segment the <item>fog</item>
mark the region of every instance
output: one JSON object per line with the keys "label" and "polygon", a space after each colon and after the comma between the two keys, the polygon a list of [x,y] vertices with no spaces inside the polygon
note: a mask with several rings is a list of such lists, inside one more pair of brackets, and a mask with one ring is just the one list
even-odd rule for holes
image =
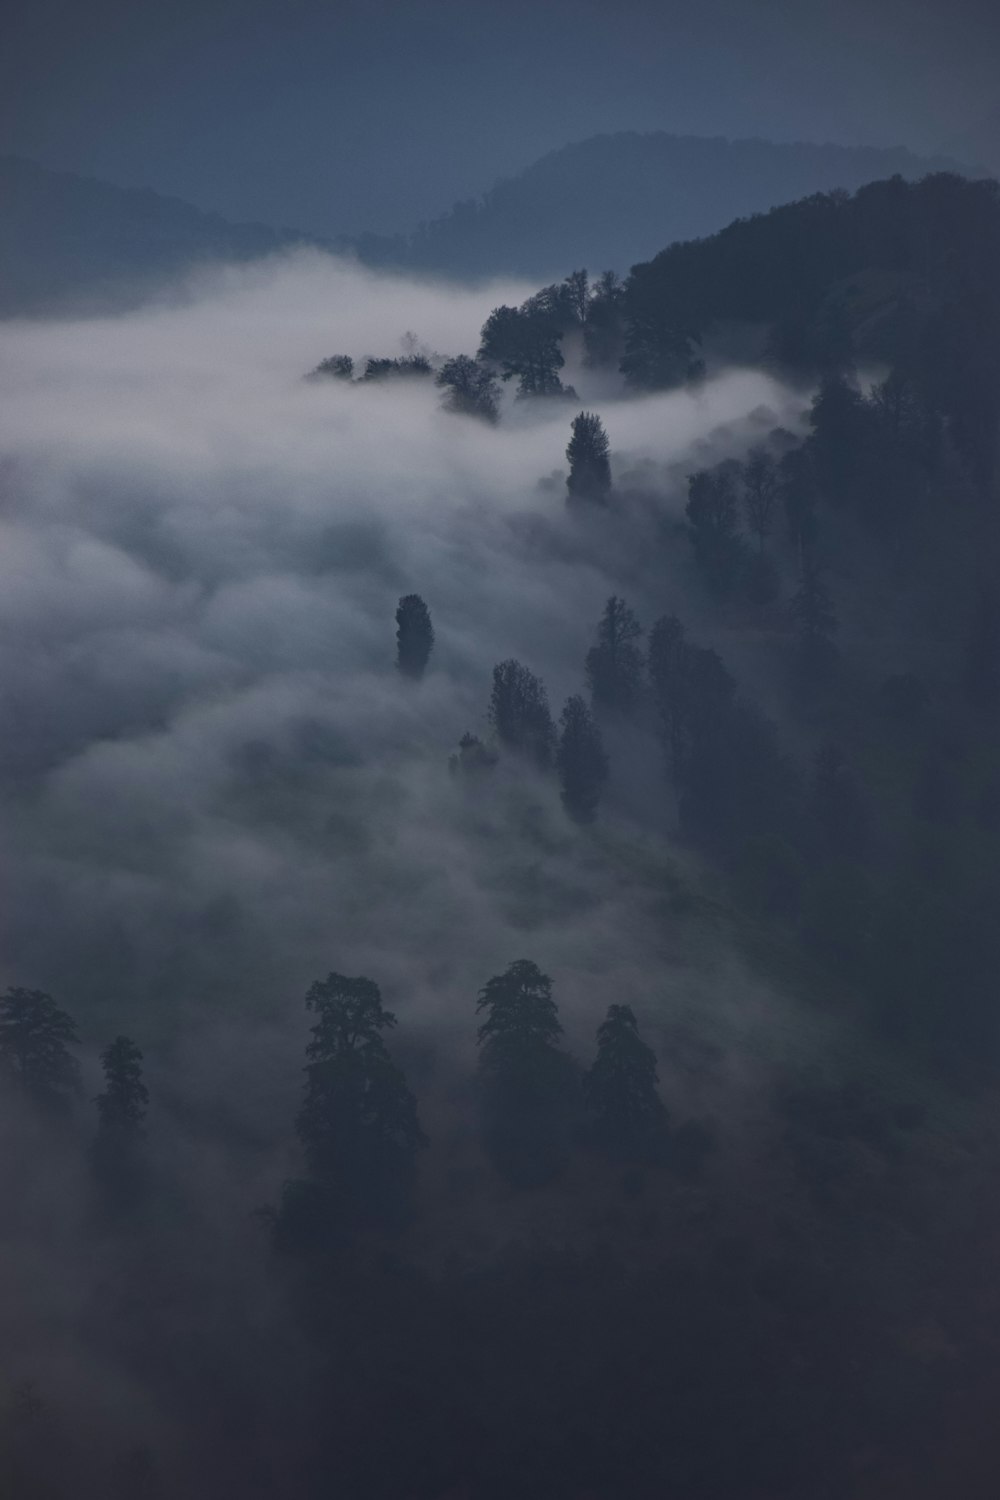
{"label": "fog", "polygon": [[[781,1022],[781,1004],[717,936],[673,916],[670,897],[703,881],[695,859],[671,840],[672,810],[652,743],[628,750],[611,739],[613,791],[597,828],[580,831],[564,817],[555,783],[508,759],[483,778],[451,776],[447,758],[466,729],[484,735],[492,664],[513,655],[543,676],[553,710],[583,686],[582,661],[608,594],[625,593],[645,624],[673,609],[698,627],[701,610],[686,547],[669,529],[687,469],[800,419],[801,398],[758,373],[724,370],[698,389],[629,401],[570,369],[580,400],[529,409],[510,397],[496,429],[444,413],[431,381],[360,386],[302,379],[328,353],[396,354],[407,330],[440,355],[475,350],[480,324],[497,302],[520,302],[533,288],[506,284],[472,291],[377,276],[320,256],[196,277],[181,299],[108,320],[7,325],[0,353],[0,613],[4,911],[0,982],[49,990],[76,1019],[91,1076],[97,1050],[121,1030],[143,1047],[151,1091],[150,1140],[197,1200],[183,1250],[210,1286],[231,1240],[290,1170],[309,982],[331,970],[374,977],[400,1022],[393,1044],[409,1068],[430,1131],[475,1051],[475,994],[488,977],[523,955],[552,975],[570,1046],[585,1058],[610,999],[632,1003],[654,1042],[690,1028],[724,1046],[737,1031],[750,1051]],[[0,1318],[17,1373],[75,1366],[95,1275],[73,1250],[83,1208],[55,1165],[10,1234],[11,1267]],[[566,511],[564,451],[573,414],[593,402],[606,421],[621,491],[633,508],[627,546],[616,514],[583,520]],[[428,601],[437,641],[423,682],[403,680],[395,668],[394,607],[410,591]],[[214,1249],[207,1255],[193,1225],[211,1219]],[[646,505],[651,484],[667,517]],[[23,1146],[25,1122],[6,1124]]]}

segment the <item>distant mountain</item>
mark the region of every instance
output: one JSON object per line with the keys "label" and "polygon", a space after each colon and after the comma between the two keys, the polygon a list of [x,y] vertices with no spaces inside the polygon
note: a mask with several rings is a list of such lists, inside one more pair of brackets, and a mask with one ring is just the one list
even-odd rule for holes
{"label": "distant mountain", "polygon": [[122,189],[98,180],[48,169],[18,157],[4,156],[0,158],[0,315],[98,311],[134,304],[170,278],[206,261],[252,259],[307,239],[302,234],[253,224],[234,224],[180,200],[147,191]]}
{"label": "distant mountain", "polygon": [[875,148],[694,137],[629,132],[597,136],[547,154],[515,178],[502,180],[479,201],[462,202],[409,237],[362,236],[350,243],[363,260],[377,264],[397,264],[464,275],[518,273],[542,279],[562,275],[575,266],[622,271],[674,241],[711,235],[733,220],[818,192],[841,188],[852,191],[868,182],[897,175],[912,181],[934,171],[964,171],[953,159],[920,157],[903,148]]}

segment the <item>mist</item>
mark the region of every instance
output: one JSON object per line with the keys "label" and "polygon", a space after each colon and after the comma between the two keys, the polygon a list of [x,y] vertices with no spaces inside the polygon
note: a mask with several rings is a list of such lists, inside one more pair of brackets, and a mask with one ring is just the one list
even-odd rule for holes
{"label": "mist", "polygon": [[[580,402],[507,403],[497,428],[445,413],[431,380],[363,385],[303,378],[328,353],[395,354],[408,331],[437,355],[473,351],[491,306],[522,301],[532,288],[502,283],[475,291],[378,275],[317,254],[195,276],[181,296],[117,318],[7,325],[0,362],[0,631],[6,736],[0,757],[5,905],[0,982],[49,990],[76,1020],[90,1084],[100,1047],[120,1031],[140,1041],[151,1089],[150,1144],[159,1175],[186,1204],[179,1224],[161,1218],[142,1240],[188,1278],[183,1326],[145,1325],[148,1337],[181,1350],[210,1306],[222,1363],[247,1339],[262,1370],[283,1367],[295,1336],[273,1317],[254,1214],[297,1166],[292,1132],[307,1026],[304,991],[330,970],[374,977],[400,1022],[394,1045],[415,1081],[428,1131],[454,1163],[475,1051],[475,995],[490,974],[527,955],[553,976],[569,1046],[584,1058],[610,999],[631,1003],[665,1062],[670,1097],[691,1109],[758,1112],[754,1051],[831,1047],[832,1023],[791,1013],[715,928],[672,915],[709,879],[692,852],[673,842],[673,811],[653,737],[611,737],[613,786],[599,825],[583,831],[565,817],[554,781],[510,759],[478,780],[450,775],[447,759],[466,729],[483,735],[492,664],[514,655],[544,679],[553,709],[582,687],[583,659],[607,596],[624,592],[645,624],[672,610],[711,630],[685,545],[669,539],[690,468],[801,421],[802,396],[758,372],[723,368],[696,387],[627,401],[608,378],[571,367]],[[14,1155],[34,1164],[25,1209],[7,1225],[0,1325],[10,1381],[33,1379],[114,1447],[124,1433],[166,1445],[191,1483],[168,1404],[105,1350],[103,1285],[120,1277],[119,1251],[91,1226],[76,1148],[37,1134],[15,1108],[1,1124]],[[604,415],[630,536],[616,513],[580,519],[564,503],[569,419],[586,404]],[[552,1212],[488,1190],[414,1248],[424,1260],[496,1250]],[[430,669],[416,684],[395,669],[394,606],[410,591],[427,599],[437,638]],[[718,1060],[709,1068],[671,1070],[686,1045]],[[424,1169],[432,1194],[442,1167]]]}

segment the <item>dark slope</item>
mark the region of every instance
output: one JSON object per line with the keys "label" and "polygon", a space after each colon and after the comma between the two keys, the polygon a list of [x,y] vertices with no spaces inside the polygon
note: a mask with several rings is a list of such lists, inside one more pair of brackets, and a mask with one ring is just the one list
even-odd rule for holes
{"label": "dark slope", "polygon": [[98,180],[50,170],[22,158],[0,156],[0,316],[102,310],[131,305],[167,279],[205,261],[251,259],[305,240],[305,236],[256,224],[234,224],[179,200],[149,191],[126,190]]}
{"label": "dark slope", "polygon": [[547,154],[515,178],[502,180],[478,202],[462,202],[409,237],[363,236],[355,245],[364,259],[464,274],[517,273],[547,277],[577,265],[622,270],[668,242],[711,234],[732,220],[821,190],[856,188],[869,181],[897,174],[911,180],[936,169],[956,169],[953,161],[923,159],[903,148],[875,148],[675,136],[664,133],[625,132],[594,137]]}

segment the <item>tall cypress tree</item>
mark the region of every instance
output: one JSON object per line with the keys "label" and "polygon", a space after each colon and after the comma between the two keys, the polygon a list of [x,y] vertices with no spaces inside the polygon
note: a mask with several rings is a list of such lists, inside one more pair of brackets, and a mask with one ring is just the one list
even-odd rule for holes
{"label": "tall cypress tree", "polygon": [[550,765],[555,735],[545,687],[537,676],[516,660],[508,659],[494,666],[488,715],[489,721],[502,745],[509,749],[529,755],[543,769]]}
{"label": "tall cypress tree", "polygon": [[417,593],[401,597],[396,611],[397,633],[397,665],[404,674],[419,679],[426,669],[434,643],[434,633],[429,611],[423,599]]}

